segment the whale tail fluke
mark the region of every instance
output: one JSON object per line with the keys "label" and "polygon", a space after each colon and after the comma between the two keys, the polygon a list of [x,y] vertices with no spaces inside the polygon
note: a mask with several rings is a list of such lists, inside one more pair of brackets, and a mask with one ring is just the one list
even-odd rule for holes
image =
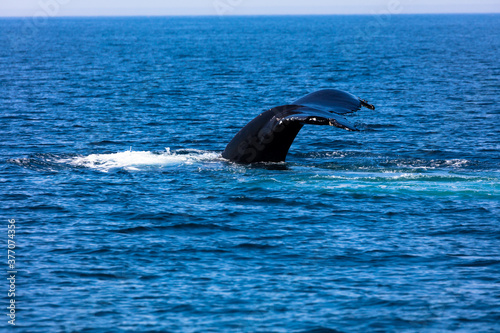
{"label": "whale tail fluke", "polygon": [[375,110],[374,106],[350,93],[344,91],[333,89],[325,89],[307,95],[295,101],[293,104],[301,105],[328,112],[332,112],[343,115],[355,112],[361,109],[362,106]]}
{"label": "whale tail fluke", "polygon": [[350,131],[358,131],[356,126],[340,115],[356,112],[364,107],[374,110],[374,106],[363,100],[349,93],[340,90],[326,89],[304,96],[292,104],[275,107],[262,113],[240,130],[227,146],[222,155],[226,159],[239,163],[272,162],[284,162],[289,149],[300,129],[306,124],[335,126]]}

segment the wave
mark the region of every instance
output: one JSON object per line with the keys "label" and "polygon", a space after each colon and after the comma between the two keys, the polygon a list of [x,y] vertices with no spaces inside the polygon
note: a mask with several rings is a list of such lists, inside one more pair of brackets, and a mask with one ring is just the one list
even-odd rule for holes
{"label": "wave", "polygon": [[103,172],[126,170],[132,171],[160,170],[167,168],[193,165],[203,169],[218,169],[240,174],[249,172],[257,174],[262,170],[276,171],[293,169],[299,174],[316,179],[333,179],[355,181],[362,181],[367,183],[420,181],[440,183],[445,182],[475,182],[496,183],[499,178],[499,172],[495,165],[479,161],[463,159],[445,159],[441,160],[416,158],[400,158],[360,152],[333,152],[309,154],[301,157],[297,160],[284,163],[260,163],[252,165],[238,165],[223,159],[220,152],[192,149],[182,149],[171,151],[168,147],[159,152],[149,151],[128,151],[82,155],[35,154],[25,158],[11,159],[6,162],[34,170],[55,172],[80,168],[90,169]]}
{"label": "wave", "polygon": [[167,147],[165,151],[161,153],[148,151],[127,151],[115,153],[103,154],[93,154],[86,156],[79,156],[68,158],[62,158],[57,161],[59,163],[68,164],[77,167],[82,167],[94,169],[105,172],[107,172],[112,169],[140,170],[145,167],[156,166],[163,166],[187,164],[192,164],[197,162],[212,161],[221,159],[220,154],[215,152],[210,152],[192,149],[186,149],[172,152]]}
{"label": "wave", "polygon": [[442,182],[479,182],[494,181],[498,180],[498,177],[482,175],[460,174],[456,174],[444,171],[424,172],[415,172],[413,173],[403,172],[396,170],[382,170],[370,171],[360,170],[357,172],[353,171],[349,172],[342,172],[331,175],[319,174],[311,178],[324,179],[353,180],[359,180],[367,182],[389,182],[394,181],[398,182],[407,181],[422,181],[439,183]]}
{"label": "wave", "polygon": [[482,162],[460,158],[442,159],[433,159],[417,158],[413,157],[409,158],[399,157],[389,157],[385,155],[366,152],[350,151],[335,151],[332,152],[298,153],[294,155],[304,158],[315,160],[324,160],[324,164],[332,163],[330,162],[333,161],[340,163],[344,161],[349,164],[353,161],[362,161],[365,167],[377,167],[375,168],[392,167],[413,169],[416,168],[433,170],[431,169],[450,168],[454,169],[477,168]]}

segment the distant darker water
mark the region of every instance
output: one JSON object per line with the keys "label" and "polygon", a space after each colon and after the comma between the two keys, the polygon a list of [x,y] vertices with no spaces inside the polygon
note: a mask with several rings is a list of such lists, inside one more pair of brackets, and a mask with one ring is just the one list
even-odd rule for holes
{"label": "distant darker water", "polygon": [[[321,328],[345,332],[500,332],[500,15],[391,16],[381,23],[371,16],[186,18],[56,18],[30,32],[22,19],[0,19],[0,163],[2,242],[6,244],[7,218],[17,219],[17,332],[306,332]],[[239,129],[264,109],[290,102],[307,93],[330,87],[347,90],[377,105],[377,111],[363,110],[353,118],[365,131],[353,133],[333,128],[306,125],[293,145],[286,164],[265,167],[234,165],[220,158],[221,151]],[[3,316],[0,327],[7,328],[7,283],[2,284]]]}

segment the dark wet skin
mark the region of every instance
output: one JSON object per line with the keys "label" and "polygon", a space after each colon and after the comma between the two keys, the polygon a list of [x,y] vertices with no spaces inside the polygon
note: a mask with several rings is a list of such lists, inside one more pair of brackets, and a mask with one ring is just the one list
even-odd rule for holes
{"label": "dark wet skin", "polygon": [[221,156],[233,162],[245,164],[261,162],[284,162],[289,149],[302,127],[306,124],[335,126],[350,131],[358,131],[357,127],[342,116],[357,111],[364,107],[374,110],[376,108],[364,100],[344,91],[333,89],[325,89],[307,95],[297,100],[293,104],[275,107],[262,113],[241,129],[229,143]]}

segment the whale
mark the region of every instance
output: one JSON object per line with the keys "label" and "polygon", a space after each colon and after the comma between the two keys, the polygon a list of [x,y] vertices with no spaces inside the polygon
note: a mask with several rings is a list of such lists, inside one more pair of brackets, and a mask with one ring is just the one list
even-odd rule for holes
{"label": "whale", "polygon": [[305,124],[334,126],[349,131],[360,131],[357,127],[347,120],[344,116],[358,111],[364,107],[375,111],[375,106],[360,98],[348,92],[336,89],[324,89],[309,94],[289,104],[274,107],[263,112],[241,129],[227,145],[222,154],[223,158],[235,163],[246,164],[265,162],[284,162],[294,139]]}

